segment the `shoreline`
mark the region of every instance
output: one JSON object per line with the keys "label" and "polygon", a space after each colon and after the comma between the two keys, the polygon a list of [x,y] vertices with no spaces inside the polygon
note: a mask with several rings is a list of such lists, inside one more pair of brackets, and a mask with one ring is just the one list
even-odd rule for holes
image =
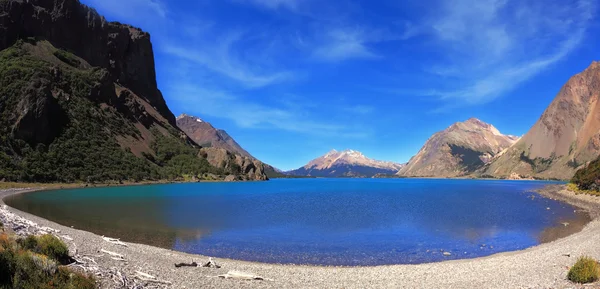
{"label": "shoreline", "polygon": [[[117,268],[127,276],[135,276],[137,271],[153,275],[160,280],[171,282],[172,286],[149,281],[147,285],[158,285],[168,288],[198,288],[202,287],[217,288],[243,287],[254,288],[330,288],[334,287],[355,288],[448,288],[580,288],[584,288],[565,279],[568,269],[581,255],[587,255],[599,260],[600,258],[600,197],[585,195],[576,195],[571,192],[567,192],[564,185],[549,185],[538,191],[539,195],[568,203],[587,211],[592,219],[581,231],[560,239],[522,250],[505,252],[479,258],[454,260],[414,265],[389,265],[362,267],[330,267],[306,265],[284,265],[223,259],[214,259],[222,268],[185,267],[175,268],[175,263],[196,261],[199,265],[208,262],[208,256],[195,255],[141,244],[126,243],[127,247],[107,242],[102,237],[89,232],[66,227],[12,208],[6,207],[9,212],[33,222],[42,227],[48,227],[58,231],[53,233],[63,239],[78,256],[101,256],[100,249],[124,255],[125,261],[114,260],[105,255],[94,258],[95,266],[105,268]],[[258,275],[273,281],[212,278],[218,275],[225,274],[230,271],[239,271]],[[40,190],[44,188],[0,190],[0,206],[5,207],[2,199],[6,196]],[[115,282],[108,276],[97,277],[101,282],[101,288],[115,288]],[[599,282],[591,286],[600,286]]]}

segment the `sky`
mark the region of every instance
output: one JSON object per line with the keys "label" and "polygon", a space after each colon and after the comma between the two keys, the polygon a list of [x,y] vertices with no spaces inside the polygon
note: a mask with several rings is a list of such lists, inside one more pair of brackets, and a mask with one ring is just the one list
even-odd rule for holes
{"label": "sky", "polygon": [[331,150],[355,149],[374,159],[406,163],[433,133],[445,129],[453,123],[475,117],[492,124],[505,134],[522,135],[534,124],[568,79],[600,58],[600,22],[597,16],[600,4],[595,0],[420,0],[414,1],[368,0],[82,0],[109,20],[130,24],[149,32],[153,43],[158,85],[174,115],[185,113],[197,116],[226,131],[243,147],[258,159],[284,170],[294,169]]}

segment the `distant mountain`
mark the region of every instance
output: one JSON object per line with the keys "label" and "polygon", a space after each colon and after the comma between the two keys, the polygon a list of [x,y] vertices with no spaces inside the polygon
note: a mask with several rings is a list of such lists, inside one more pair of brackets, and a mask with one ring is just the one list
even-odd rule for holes
{"label": "distant mountain", "polygon": [[226,131],[213,127],[210,123],[205,121],[198,117],[185,114],[176,117],[177,126],[183,131],[196,143],[202,147],[201,154],[208,160],[210,164],[216,167],[239,173],[246,179],[255,180],[263,180],[271,178],[286,177],[279,170],[269,165],[262,162],[254,157],[239,145]]}
{"label": "distant mountain", "polygon": [[308,164],[301,168],[287,172],[288,175],[321,177],[372,177],[378,174],[394,174],[404,165],[396,163],[383,161],[379,161],[368,158],[358,151],[350,150],[340,151],[333,150],[324,155],[311,161]]}
{"label": "distant mountain", "polygon": [[595,159],[600,153],[600,62],[593,62],[587,69],[571,78],[561,89],[553,101],[534,125],[519,141],[502,155],[494,159],[481,173],[500,177],[504,177],[514,174],[544,178],[570,179],[578,168],[583,167],[586,163]]}
{"label": "distant mountain", "polygon": [[485,123],[475,118],[472,118],[464,122],[459,122],[452,125],[446,129],[436,133],[428,139],[421,149],[397,174],[401,176],[414,177],[456,177],[466,175],[471,173],[482,167],[494,157],[513,144],[519,139],[515,136],[505,135],[499,132],[493,125]]}
{"label": "distant mountain", "polygon": [[177,126],[199,145],[203,147],[208,147],[221,148],[233,153],[235,153],[245,157],[255,158],[245,150],[224,130],[214,128],[210,123],[204,121],[198,117],[183,114],[176,118]]}

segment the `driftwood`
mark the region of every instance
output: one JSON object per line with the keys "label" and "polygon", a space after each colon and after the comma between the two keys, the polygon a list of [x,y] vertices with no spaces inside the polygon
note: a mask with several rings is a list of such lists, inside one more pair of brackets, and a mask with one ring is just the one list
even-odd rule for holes
{"label": "driftwood", "polygon": [[124,256],[118,253],[113,252],[105,250],[106,249],[101,249],[100,252],[105,253],[113,257],[113,259],[118,260],[123,260],[125,259]]}
{"label": "driftwood", "polygon": [[127,244],[123,242],[118,239],[106,237],[102,236],[103,240],[110,243],[126,247],[128,247],[128,245]]}
{"label": "driftwood", "polygon": [[217,277],[227,279],[231,279],[252,280],[274,281],[273,279],[265,278],[261,276],[256,275],[249,273],[242,272],[236,271],[230,271],[227,273],[222,275],[214,276]]}
{"label": "driftwood", "polygon": [[177,268],[184,267],[198,267],[198,264],[196,262],[192,261],[191,263],[183,263],[185,262],[175,264],[176,269]]}
{"label": "driftwood", "polygon": [[169,285],[173,283],[169,281],[161,280],[157,279],[156,277],[146,273],[139,271],[135,271],[136,275],[135,276],[136,278],[146,282],[151,282],[163,284],[167,284]]}
{"label": "driftwood", "polygon": [[217,264],[216,263],[212,258],[213,257],[209,257],[209,261],[202,266],[202,267],[215,268],[221,268],[221,266]]}

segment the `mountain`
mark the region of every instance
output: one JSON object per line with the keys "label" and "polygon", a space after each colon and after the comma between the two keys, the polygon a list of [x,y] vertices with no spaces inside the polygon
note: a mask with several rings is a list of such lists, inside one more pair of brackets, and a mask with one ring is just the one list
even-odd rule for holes
{"label": "mountain", "polygon": [[360,152],[352,150],[347,150],[339,152],[334,149],[326,154],[309,162],[306,166],[287,172],[288,175],[319,177],[372,177],[378,174],[394,174],[404,165],[396,163],[374,160],[366,157]]}
{"label": "mountain", "polygon": [[233,153],[246,157],[255,158],[245,150],[230,136],[223,130],[214,128],[210,123],[204,121],[197,117],[183,114],[178,116],[176,120],[177,126],[199,145],[205,147],[221,148]]}
{"label": "mountain", "polygon": [[256,159],[245,150],[232,138],[223,130],[214,128],[211,124],[197,117],[183,114],[176,118],[177,126],[184,132],[197,144],[202,147],[201,154],[212,165],[218,168],[228,169],[243,177],[241,179],[256,180],[268,180],[267,173],[271,174],[273,168],[263,163]]}
{"label": "mountain", "polygon": [[76,0],[1,0],[0,8],[0,181],[55,182],[92,182],[195,179],[207,174],[228,175],[235,172],[211,166],[200,153],[200,148],[176,127],[176,121],[157,87],[152,45],[149,34],[135,27],[115,22],[109,22],[95,11]]}
{"label": "mountain", "polygon": [[587,69],[569,79],[539,119],[527,133],[513,146],[501,156],[491,162],[481,173],[499,177],[505,177],[512,174],[542,178],[570,179],[578,169],[596,158],[600,153],[600,62],[593,62]]}
{"label": "mountain", "polygon": [[456,177],[465,175],[473,172],[484,165],[497,155],[517,141],[518,137],[501,134],[493,125],[485,123],[475,118],[472,118],[464,122],[459,122],[452,125],[446,129],[436,133],[426,141],[424,145],[416,155],[411,158],[407,165],[402,168],[397,174],[401,176],[416,177]]}

